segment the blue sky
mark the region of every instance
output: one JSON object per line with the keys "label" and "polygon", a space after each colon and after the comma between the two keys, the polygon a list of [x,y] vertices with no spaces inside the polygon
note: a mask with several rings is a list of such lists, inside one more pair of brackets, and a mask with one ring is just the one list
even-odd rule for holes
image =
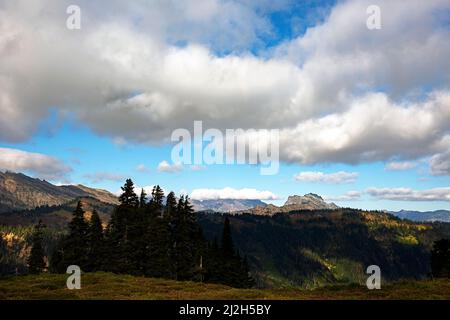
{"label": "blue sky", "polygon": [[[449,26],[445,18],[431,19],[438,12],[450,9],[446,1],[433,1],[410,8],[399,2],[379,1],[383,27],[373,32],[366,27],[368,1],[280,1],[277,5],[267,1],[188,1],[184,4],[135,1],[127,7],[114,1],[104,10],[81,0],[82,29],[71,33],[60,22],[66,17],[65,2],[42,1],[25,10],[26,2],[1,6],[0,17],[5,19],[0,44],[0,77],[0,112],[0,169],[22,172],[57,183],[80,183],[117,192],[125,179],[131,177],[137,186],[144,187],[160,184],[166,190],[190,194],[196,190],[215,190],[218,195],[226,196],[225,188],[231,188],[245,197],[250,188],[265,201],[281,205],[289,195],[314,192],[339,205],[366,209],[411,210],[450,209],[450,71],[448,38]],[[194,171],[188,164],[177,168],[171,159],[170,133],[177,128],[191,129],[195,120],[203,121],[205,129],[280,129],[280,171],[274,175],[260,175],[260,167],[252,165],[209,165]],[[169,167],[164,169],[161,165],[165,160]],[[420,59],[432,54],[432,59]],[[409,16],[402,14],[408,8]]]}
{"label": "blue sky", "polygon": [[[218,189],[229,187],[237,189],[248,188],[273,191],[280,199],[268,201],[281,206],[289,195],[298,194],[315,193],[333,198],[352,190],[364,190],[370,187],[395,188],[406,186],[416,189],[429,189],[448,185],[448,177],[429,177],[426,166],[419,166],[416,170],[400,171],[388,171],[382,162],[359,165],[327,164],[308,166],[293,164],[283,164],[278,175],[260,175],[258,166],[246,165],[210,165],[199,171],[190,170],[188,166],[179,173],[158,172],[157,167],[160,162],[170,158],[172,144],[154,146],[117,143],[106,137],[101,137],[90,130],[71,121],[65,121],[50,133],[44,128],[38,131],[30,141],[18,144],[3,144],[2,147],[15,148],[31,152],[42,153],[62,160],[73,169],[67,176],[68,181],[53,181],[57,183],[79,183],[116,192],[120,189],[124,179],[131,177],[137,186],[149,186],[160,183],[166,190],[173,190],[178,193],[189,193],[193,190],[205,188]],[[366,209],[413,210],[429,210],[449,208],[445,201],[419,202],[376,200],[367,195],[356,201],[336,201],[339,205]],[[294,179],[294,175],[303,171],[316,171],[331,173],[339,171],[359,172],[357,182],[349,184],[328,184],[317,182],[299,182]],[[94,181],[88,176],[99,172],[117,174],[117,180],[106,180]],[[138,165],[144,165],[148,170],[142,173],[137,170]],[[33,171],[29,171],[29,175],[34,175]]]}

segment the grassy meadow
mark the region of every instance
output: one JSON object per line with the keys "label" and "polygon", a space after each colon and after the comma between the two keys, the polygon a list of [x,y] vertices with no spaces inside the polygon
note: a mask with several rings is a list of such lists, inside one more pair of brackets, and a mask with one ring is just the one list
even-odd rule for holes
{"label": "grassy meadow", "polygon": [[116,299],[125,300],[132,299],[143,300],[147,299],[156,300],[178,299],[187,300],[193,299],[206,300],[212,299],[225,300],[249,299],[262,300],[268,299],[281,300],[290,300],[371,299],[399,299],[403,300],[416,299],[450,299],[450,280],[416,281],[400,282],[383,285],[381,290],[369,290],[365,287],[360,285],[332,286],[308,290],[291,288],[281,289],[238,289],[221,285],[192,282],[180,282],[169,280],[119,275],[108,273],[88,273],[82,275],[82,290],[67,290],[66,285],[67,275],[47,274],[0,278],[0,299],[43,299],[47,300],[62,299]]}

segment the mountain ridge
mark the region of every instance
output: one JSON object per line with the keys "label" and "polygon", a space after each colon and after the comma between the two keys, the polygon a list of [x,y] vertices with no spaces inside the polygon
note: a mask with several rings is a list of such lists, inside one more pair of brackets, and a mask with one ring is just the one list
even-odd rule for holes
{"label": "mountain ridge", "polygon": [[328,203],[323,200],[323,198],[316,194],[312,193],[308,193],[303,196],[295,195],[289,196],[284,205],[278,206],[271,204],[262,205],[252,208],[235,212],[237,214],[248,214],[268,216],[272,216],[278,213],[287,213],[292,211],[311,210],[309,211],[320,210],[334,210],[339,208],[336,204],[332,203]]}
{"label": "mountain ridge", "polygon": [[388,211],[389,213],[394,215],[402,219],[407,219],[412,221],[421,222],[432,222],[437,221],[446,222],[450,222],[450,211],[448,210],[421,211],[407,210],[402,210],[398,211]]}
{"label": "mountain ridge", "polygon": [[83,185],[65,185],[59,186],[52,184],[48,181],[30,177],[22,173],[6,172],[0,172],[0,213],[19,210],[25,210],[45,206],[52,206],[61,205],[77,198],[86,197],[91,197],[105,203],[114,204],[118,203],[117,197],[106,190],[87,187]]}
{"label": "mountain ridge", "polygon": [[256,199],[220,199],[202,200],[198,200],[194,199],[190,201],[195,211],[211,211],[218,212],[229,213],[237,211],[246,210],[253,208],[260,205],[267,205],[263,201]]}

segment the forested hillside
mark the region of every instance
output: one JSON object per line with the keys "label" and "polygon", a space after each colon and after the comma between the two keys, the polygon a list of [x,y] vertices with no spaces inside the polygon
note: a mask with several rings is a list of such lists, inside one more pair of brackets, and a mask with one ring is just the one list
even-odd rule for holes
{"label": "forested hillside", "polygon": [[[354,282],[363,283],[367,278],[365,271],[368,266],[374,264],[380,266],[384,280],[415,279],[426,278],[430,273],[430,252],[434,240],[450,237],[450,225],[445,223],[428,223],[420,224],[403,220],[382,212],[367,212],[350,209],[341,209],[337,210],[307,211],[292,212],[288,214],[279,214],[272,217],[249,215],[229,216],[235,242],[242,253],[248,256],[250,267],[259,286],[296,286],[313,287],[325,284]],[[207,238],[212,238],[217,233],[225,216],[202,214],[199,219]]]}

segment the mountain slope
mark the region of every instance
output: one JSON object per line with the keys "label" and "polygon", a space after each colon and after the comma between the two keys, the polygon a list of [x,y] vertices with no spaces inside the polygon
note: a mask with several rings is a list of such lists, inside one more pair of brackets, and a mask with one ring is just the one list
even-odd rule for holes
{"label": "mountain slope", "polygon": [[117,197],[105,190],[94,189],[79,185],[56,186],[44,180],[32,178],[20,173],[4,172],[0,172],[0,213],[18,210],[31,209],[38,207],[47,205],[49,206],[60,205],[81,197],[92,197],[106,203],[117,204]]}
{"label": "mountain slope", "polygon": [[427,212],[416,211],[400,210],[402,211],[394,212],[389,212],[392,214],[402,219],[407,219],[420,222],[421,221],[426,221],[431,222],[435,221],[450,222],[450,211],[446,210],[426,211]]}
{"label": "mountain slope", "polygon": [[266,204],[260,200],[244,199],[219,199],[217,200],[192,200],[192,204],[195,211],[204,211],[225,212],[227,213],[236,211],[247,210],[253,208],[257,206],[262,206]]}
{"label": "mountain slope", "polygon": [[316,194],[310,193],[303,196],[294,195],[289,196],[287,200],[284,205],[279,207],[272,204],[263,205],[259,205],[253,208],[247,209],[242,210],[234,213],[241,214],[246,213],[256,215],[270,216],[274,215],[278,213],[286,213],[297,210],[332,210],[340,208],[333,203],[328,203],[324,201],[322,197],[321,197]]}
{"label": "mountain slope", "polygon": [[303,196],[293,195],[295,196],[289,196],[287,200],[283,206],[297,206],[296,210],[315,210],[332,209],[336,209],[339,207],[333,203],[326,203],[323,198],[316,194],[312,193],[308,193]]}
{"label": "mountain slope", "polygon": [[[450,238],[450,224],[442,223],[418,223],[401,220],[389,214],[380,212],[370,212],[348,209],[335,209],[337,210],[296,211],[269,216],[243,215],[229,215],[234,241],[241,254],[247,256],[251,270],[253,271],[259,286],[266,287],[295,286],[314,287],[332,283],[365,283],[367,276],[365,272],[367,267],[374,264],[380,266],[384,280],[419,279],[426,278],[430,271],[429,255],[433,241],[443,238]],[[212,241],[221,231],[224,215],[201,214],[200,220],[205,236]]]}
{"label": "mountain slope", "polygon": [[91,212],[95,209],[98,213],[105,227],[114,209],[114,205],[109,203],[102,202],[95,198],[89,197],[79,197],[60,205],[48,206],[43,206],[33,209],[17,210],[9,212],[0,213],[0,225],[9,226],[32,226],[37,224],[40,220],[47,226],[52,229],[60,230],[66,227],[72,218],[73,212],[75,209],[78,201],[81,201],[86,218],[90,219]]}

